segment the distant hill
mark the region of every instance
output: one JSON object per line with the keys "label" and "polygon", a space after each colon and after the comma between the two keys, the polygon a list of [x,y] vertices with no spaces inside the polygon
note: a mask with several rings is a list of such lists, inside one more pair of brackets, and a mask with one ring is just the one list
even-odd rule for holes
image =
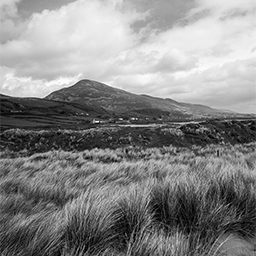
{"label": "distant hill", "polygon": [[0,94],[0,98],[5,98],[12,97],[7,95],[2,94]]}
{"label": "distant hill", "polygon": [[37,128],[52,128],[56,127],[69,128],[76,128],[77,125],[82,119],[84,122],[96,117],[99,116],[109,115],[109,113],[104,109],[98,106],[94,107],[89,106],[85,103],[81,105],[77,103],[66,102],[47,100],[48,99],[32,98],[26,97],[26,98],[6,96],[7,95],[0,94],[0,128]]}
{"label": "distant hill", "polygon": [[44,99],[59,101],[77,103],[81,105],[86,104],[94,108],[99,106],[108,111],[118,114],[122,114],[130,116],[150,116],[163,117],[173,119],[187,119],[211,117],[223,117],[233,115],[235,114],[230,111],[220,110],[197,104],[182,103],[171,99],[166,98],[166,99],[144,95],[137,95],[120,89],[114,88],[102,83],[90,80],[82,80],[70,87],[61,89],[50,94]]}
{"label": "distant hill", "polygon": [[85,103],[81,104],[70,102],[66,102],[50,100],[38,98],[27,97],[21,98],[23,97],[13,97],[0,94],[1,113],[8,113],[10,112],[15,113],[22,112],[27,114],[48,115],[60,115],[79,114],[83,113],[98,114],[104,114],[109,113],[102,108],[98,106],[93,108]]}

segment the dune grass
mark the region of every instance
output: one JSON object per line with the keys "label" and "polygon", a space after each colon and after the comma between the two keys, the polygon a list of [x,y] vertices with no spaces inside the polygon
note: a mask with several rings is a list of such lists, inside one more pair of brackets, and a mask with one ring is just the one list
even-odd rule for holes
{"label": "dune grass", "polygon": [[[221,255],[217,250],[216,243],[223,234],[234,233],[248,240],[256,235],[256,162],[255,143],[241,145],[224,145],[221,149],[217,146],[195,147],[190,149],[169,147],[144,149],[95,149],[90,151],[76,152],[53,151],[25,157],[15,156],[14,153],[2,152],[0,163],[0,256],[7,256],[105,256],[173,256],[192,256]],[[220,158],[215,154],[218,149],[221,153]]]}

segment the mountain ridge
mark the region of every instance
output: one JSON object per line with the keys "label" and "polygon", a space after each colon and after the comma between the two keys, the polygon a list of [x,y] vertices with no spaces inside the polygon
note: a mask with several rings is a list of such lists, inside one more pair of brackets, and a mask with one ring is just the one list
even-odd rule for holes
{"label": "mountain ridge", "polygon": [[146,109],[150,110],[154,109],[158,111],[160,110],[169,112],[170,119],[173,116],[178,117],[179,115],[183,118],[198,118],[217,117],[223,115],[230,115],[230,111],[216,109],[205,105],[180,102],[174,100],[170,98],[163,98],[142,94],[136,94],[120,89],[112,87],[103,83],[87,79],[84,79],[71,86],[53,92],[46,96],[45,99],[52,100],[58,100],[82,104],[86,103],[92,106],[100,106],[108,111],[118,114],[128,114],[129,111],[136,111]]}

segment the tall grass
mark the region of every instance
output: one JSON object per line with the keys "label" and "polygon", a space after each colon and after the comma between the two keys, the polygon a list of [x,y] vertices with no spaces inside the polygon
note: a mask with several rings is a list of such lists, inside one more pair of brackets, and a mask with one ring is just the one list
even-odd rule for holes
{"label": "tall grass", "polygon": [[[5,151],[0,161],[0,256],[7,256],[39,256],[97,256],[101,255],[124,256],[161,256],[165,255],[194,256],[221,255],[218,251],[218,241],[223,234],[235,234],[248,240],[256,236],[256,161],[255,144],[233,146],[227,145],[222,147],[210,146],[204,148],[196,147],[189,149],[168,147],[152,149],[139,149],[95,150],[76,153],[55,151],[23,157],[11,155],[10,159]],[[221,156],[217,158],[216,149],[221,150]]]}

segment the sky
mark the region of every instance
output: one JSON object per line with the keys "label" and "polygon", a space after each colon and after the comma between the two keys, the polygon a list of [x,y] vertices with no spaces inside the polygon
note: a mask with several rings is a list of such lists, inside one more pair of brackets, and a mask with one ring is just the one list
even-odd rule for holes
{"label": "sky", "polygon": [[138,94],[143,94],[172,99],[183,102],[203,104],[216,108],[227,109],[242,113],[256,113],[256,0],[67,0],[1,0],[0,5],[1,24],[0,29],[0,93],[20,97],[44,97],[54,91],[74,84],[82,79],[90,79],[102,82],[114,87]]}

